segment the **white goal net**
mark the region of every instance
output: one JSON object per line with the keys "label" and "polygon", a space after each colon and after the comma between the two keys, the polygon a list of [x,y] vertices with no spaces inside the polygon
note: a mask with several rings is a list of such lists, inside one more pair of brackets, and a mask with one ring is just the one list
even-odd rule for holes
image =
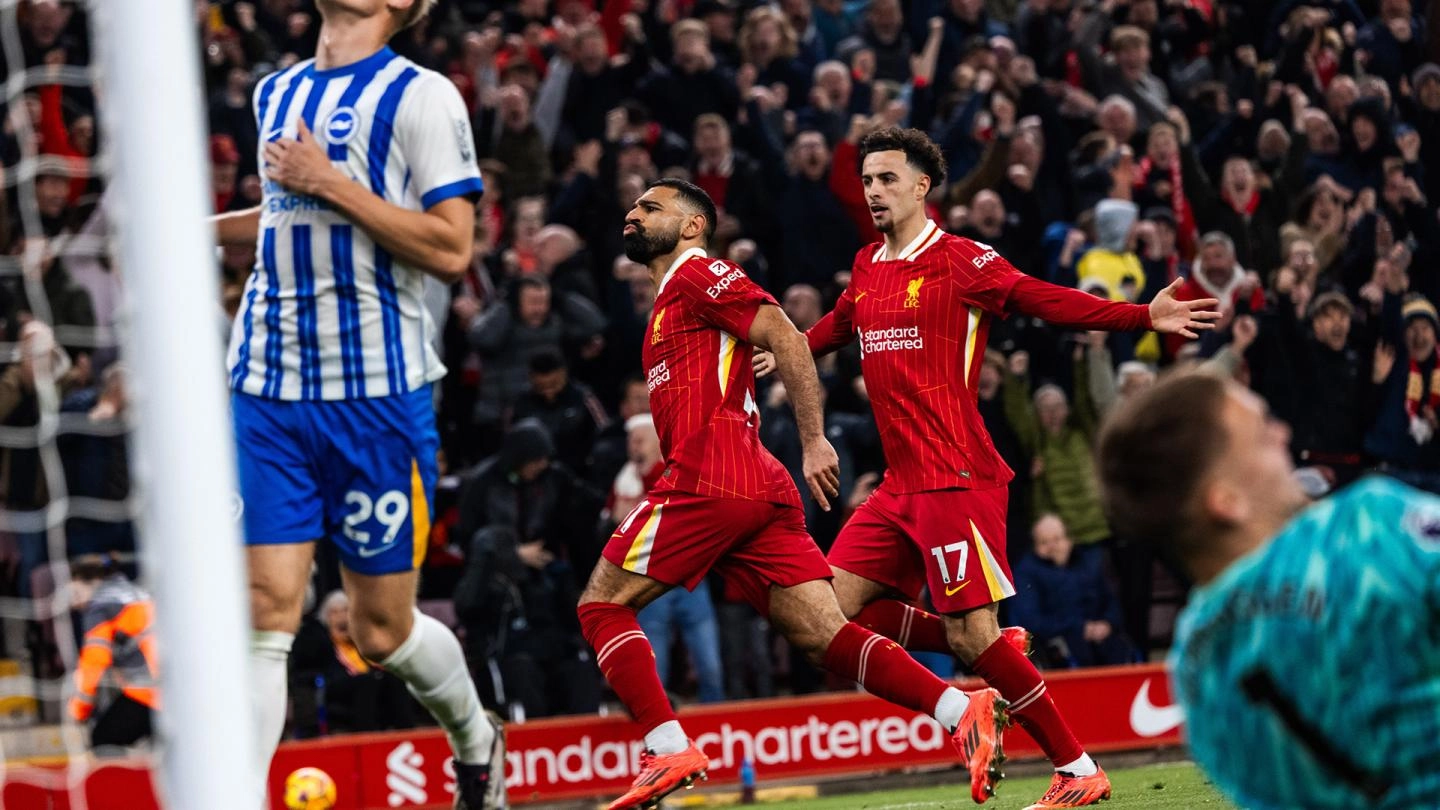
{"label": "white goal net", "polygon": [[0,0],[0,421],[0,777],[0,807],[153,807],[225,807],[244,807],[249,762],[241,559],[233,517],[233,459],[223,388],[221,303],[212,234],[204,219],[211,211],[204,128],[197,4],[183,0]]}

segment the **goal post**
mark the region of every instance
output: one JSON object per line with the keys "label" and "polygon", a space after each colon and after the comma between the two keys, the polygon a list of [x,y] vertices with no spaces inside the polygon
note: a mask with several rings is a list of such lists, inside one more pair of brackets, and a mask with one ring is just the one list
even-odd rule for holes
{"label": "goal post", "polygon": [[237,524],[233,443],[225,385],[216,254],[211,226],[207,223],[209,168],[203,157],[206,139],[194,3],[189,0],[90,0],[92,36],[98,55],[102,114],[113,170],[109,204],[128,301],[124,349],[134,380],[136,427],[132,459],[141,499],[142,562],[155,601],[161,675],[161,789],[169,807],[256,810],[247,646],[248,632],[244,563]]}

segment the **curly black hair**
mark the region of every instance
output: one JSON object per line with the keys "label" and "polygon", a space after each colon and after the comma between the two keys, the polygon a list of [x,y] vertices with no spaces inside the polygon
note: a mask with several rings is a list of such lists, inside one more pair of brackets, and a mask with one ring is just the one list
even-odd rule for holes
{"label": "curly black hair", "polygon": [[859,160],[863,170],[863,161],[869,153],[888,151],[900,151],[905,153],[907,164],[929,177],[932,189],[940,186],[945,180],[947,169],[946,161],[938,146],[922,131],[917,129],[890,127],[872,132],[862,138],[859,144]]}

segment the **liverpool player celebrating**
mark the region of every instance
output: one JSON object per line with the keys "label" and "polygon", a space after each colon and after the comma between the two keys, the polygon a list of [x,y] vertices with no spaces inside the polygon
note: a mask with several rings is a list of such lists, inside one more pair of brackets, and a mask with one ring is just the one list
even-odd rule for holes
{"label": "liverpool player celebrating", "polygon": [[[924,201],[932,186],[943,181],[946,164],[937,146],[918,130],[889,128],[872,133],[861,141],[862,181],[874,224],[885,240],[862,249],[854,261],[851,282],[832,311],[806,333],[816,357],[860,339],[863,372],[889,468],[881,485],[843,528],[829,554],[836,594],[846,616],[915,650],[952,652],[1001,693],[1014,717],[1043,748],[1057,769],[1049,792],[1027,810],[1088,805],[1110,796],[1109,780],[1080,746],[1048,695],[1041,674],[1015,646],[1002,639],[997,619],[998,601],[1015,594],[1005,550],[1007,489],[1012,473],[995,450],[977,409],[977,385],[991,318],[1019,311],[1061,326],[1097,330],[1154,330],[1192,337],[1217,317],[1214,300],[1174,301],[1175,282],[1147,306],[1107,302],[1083,292],[1042,282],[1021,273],[987,245],[947,234],[925,216]],[[926,585],[942,619],[891,597],[914,601]],[[768,374],[773,361],[762,355],[755,369]]]}
{"label": "liverpool player celebrating", "polygon": [[904,707],[928,713],[952,732],[952,741],[972,772],[986,786],[999,778],[998,730],[1006,721],[1003,702],[993,688],[970,694],[953,689],[918,664],[897,645],[845,620],[830,584],[831,569],[806,530],[797,490],[784,467],[760,444],[751,365],[753,346],[771,350],[794,407],[804,444],[804,478],[823,509],[838,492],[838,460],[823,432],[817,375],[806,342],[773,299],[731,262],[708,259],[703,248],[717,224],[716,207],[703,189],[681,180],[665,179],[651,185],[625,217],[624,244],[628,258],[648,265],[658,291],[643,351],[653,415],[666,465],[659,483],[624,519],[609,541],[580,602],[578,616],[604,676],[644,730],[648,754],[631,790],[610,808],[652,807],[665,795],[703,775],[710,761],[683,733],[656,673],[653,652],[636,619],[636,612],[674,586],[695,587],[710,570],[718,570],[810,660]]}

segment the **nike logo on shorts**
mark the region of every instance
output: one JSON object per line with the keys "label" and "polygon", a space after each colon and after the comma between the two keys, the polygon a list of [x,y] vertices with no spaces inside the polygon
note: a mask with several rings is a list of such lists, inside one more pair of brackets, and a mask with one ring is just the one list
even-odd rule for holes
{"label": "nike logo on shorts", "polygon": [[945,596],[952,596],[957,593],[969,584],[970,584],[970,580],[965,580],[953,587],[947,587],[945,590]]}

